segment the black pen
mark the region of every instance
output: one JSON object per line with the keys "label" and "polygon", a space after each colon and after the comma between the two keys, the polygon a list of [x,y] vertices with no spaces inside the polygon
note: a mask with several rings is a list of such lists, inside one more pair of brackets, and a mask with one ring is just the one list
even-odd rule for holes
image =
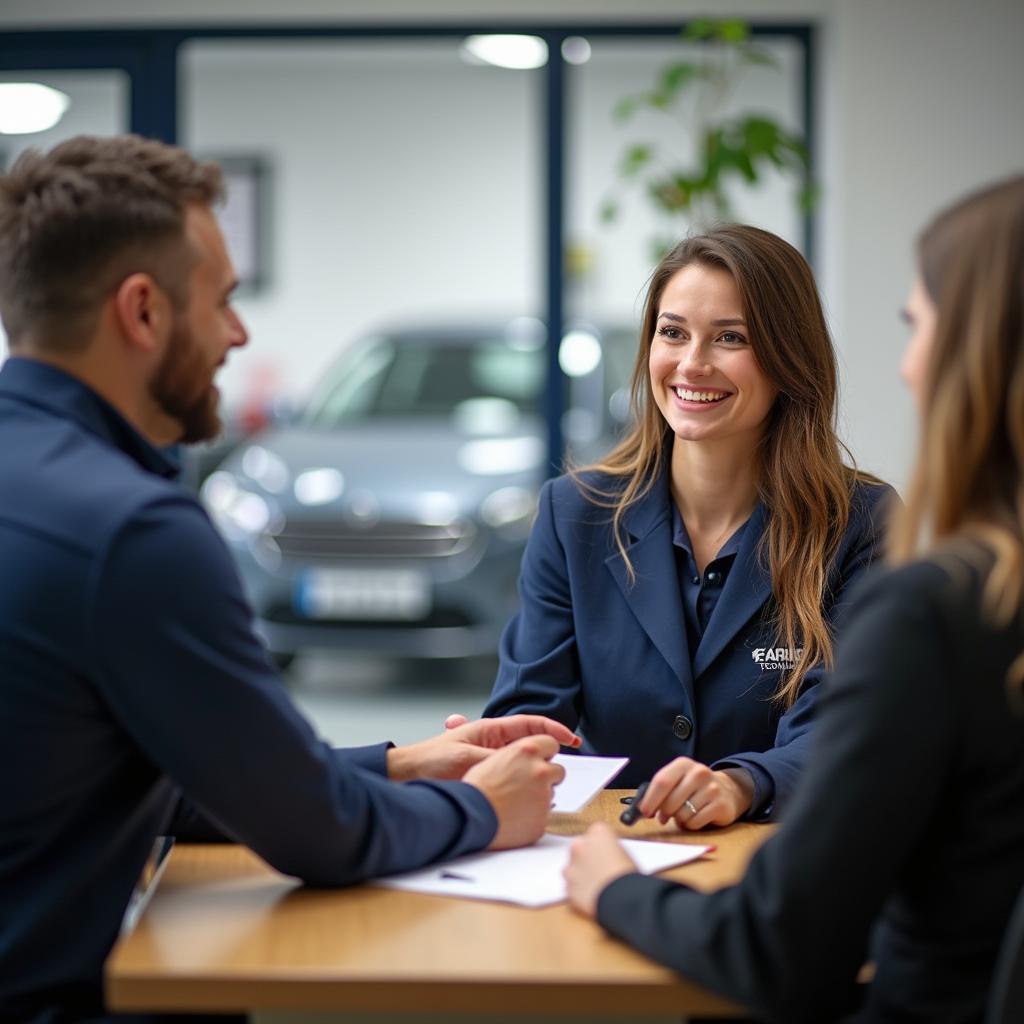
{"label": "black pen", "polygon": [[649,786],[649,782],[645,781],[639,785],[629,805],[620,813],[620,821],[625,825],[630,826],[634,825],[641,815],[640,804]]}

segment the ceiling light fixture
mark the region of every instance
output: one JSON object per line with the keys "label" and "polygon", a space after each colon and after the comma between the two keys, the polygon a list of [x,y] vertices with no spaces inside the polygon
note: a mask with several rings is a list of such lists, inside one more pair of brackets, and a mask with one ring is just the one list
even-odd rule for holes
{"label": "ceiling light fixture", "polygon": [[63,92],[39,83],[0,83],[0,134],[26,134],[46,131],[57,124],[70,105],[70,98]]}
{"label": "ceiling light fixture", "polygon": [[530,35],[474,35],[466,38],[460,48],[460,54],[467,62],[477,64],[487,64],[510,69],[523,70],[535,69],[544,66],[548,59],[548,48],[546,42],[539,37]]}

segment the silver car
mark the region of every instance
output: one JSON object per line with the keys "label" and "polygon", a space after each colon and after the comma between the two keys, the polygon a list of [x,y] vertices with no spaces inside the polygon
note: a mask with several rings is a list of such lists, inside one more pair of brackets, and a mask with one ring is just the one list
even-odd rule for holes
{"label": "silver car", "polygon": [[[546,464],[546,429],[540,410],[546,371],[543,327],[537,321],[519,317],[504,323],[395,330],[362,340],[342,354],[300,417],[249,438],[204,481],[200,496],[233,552],[267,646],[282,665],[304,648],[334,648],[420,658],[494,654],[501,628],[517,604],[516,578]],[[624,382],[634,342],[632,334],[577,327],[564,335],[559,355],[571,385],[565,433],[577,456],[587,459],[606,447],[616,425],[625,418]]]}

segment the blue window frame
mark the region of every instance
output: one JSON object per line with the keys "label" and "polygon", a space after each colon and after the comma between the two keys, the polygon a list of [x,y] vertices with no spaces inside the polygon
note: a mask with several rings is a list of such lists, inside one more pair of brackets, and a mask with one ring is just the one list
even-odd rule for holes
{"label": "blue window frame", "polygon": [[[638,25],[622,22],[555,24],[512,23],[498,24],[277,25],[197,26],[145,29],[0,31],[0,70],[44,70],[118,69],[127,73],[130,84],[129,126],[133,132],[175,143],[178,136],[178,52],[184,42],[200,39],[402,39],[460,37],[482,33],[530,34],[544,38],[551,56],[545,68],[545,84],[539,116],[545,140],[544,235],[545,320],[548,325],[548,375],[545,410],[548,427],[549,472],[559,472],[564,446],[561,425],[565,404],[565,381],[558,363],[558,345],[565,316],[563,279],[566,109],[565,64],[560,54],[563,40],[575,36],[629,39],[678,36],[684,22]],[[809,178],[813,179],[816,147],[814,130],[815,30],[807,21],[751,24],[752,35],[762,38],[783,37],[797,42],[802,53],[801,96],[803,131],[810,150]],[[814,214],[806,213],[803,225],[803,252],[814,265]]]}

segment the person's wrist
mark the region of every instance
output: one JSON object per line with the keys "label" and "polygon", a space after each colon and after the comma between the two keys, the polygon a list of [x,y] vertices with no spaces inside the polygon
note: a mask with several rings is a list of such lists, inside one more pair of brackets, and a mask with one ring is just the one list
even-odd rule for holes
{"label": "person's wrist", "polygon": [[752,806],[755,792],[754,782],[750,773],[743,768],[737,767],[732,767],[721,770],[721,775],[731,794],[736,810],[736,819],[748,812]]}
{"label": "person's wrist", "polygon": [[410,747],[395,746],[386,751],[387,776],[390,780],[399,782],[408,781],[417,777],[417,767],[415,757]]}

